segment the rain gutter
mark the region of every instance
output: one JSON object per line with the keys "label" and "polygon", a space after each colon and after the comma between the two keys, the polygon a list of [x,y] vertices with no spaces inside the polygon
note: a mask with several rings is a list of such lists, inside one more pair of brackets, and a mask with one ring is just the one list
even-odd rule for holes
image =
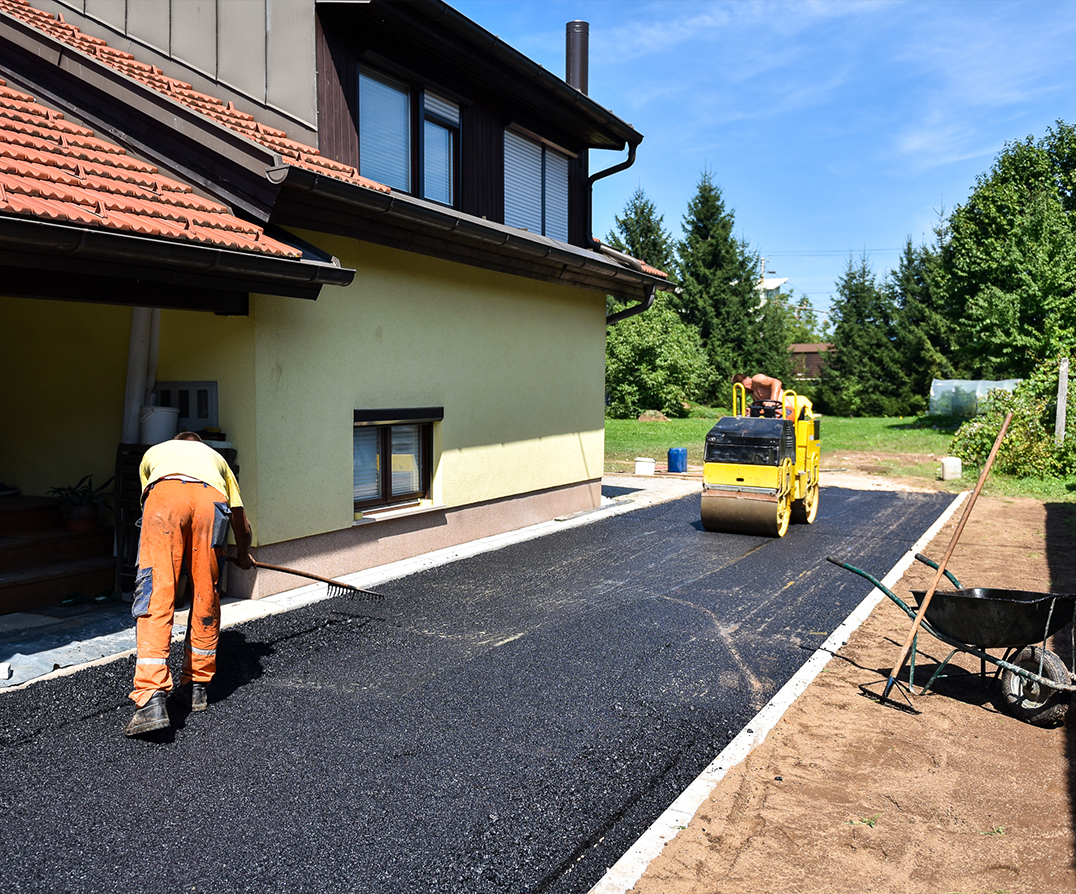
{"label": "rain gutter", "polygon": [[[355,277],[355,270],[341,267],[335,258],[324,260],[307,257],[294,259],[109,231],[4,215],[0,217],[0,257],[10,266],[57,270],[86,270],[85,264],[94,262],[111,276],[186,284],[195,287],[243,290],[315,300],[323,285],[349,285]],[[152,304],[152,291],[147,289],[147,304]]]}
{"label": "rain gutter", "polygon": [[564,243],[519,229],[481,219],[453,209],[396,192],[382,193],[287,164],[268,169],[266,175],[274,184],[354,208],[371,216],[384,215],[385,218],[439,232],[444,237],[456,237],[459,242],[477,242],[494,249],[504,249],[506,255],[582,271],[612,280],[630,283],[645,290],[649,286],[660,287],[664,281],[645,271],[640,263],[621,254],[617,256]]}

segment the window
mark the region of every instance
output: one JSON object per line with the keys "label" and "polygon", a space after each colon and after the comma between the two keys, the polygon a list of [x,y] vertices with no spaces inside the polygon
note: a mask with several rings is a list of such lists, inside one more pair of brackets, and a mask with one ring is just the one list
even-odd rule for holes
{"label": "window", "polygon": [[401,81],[363,67],[359,74],[359,122],[360,174],[397,190],[455,207],[458,193],[460,111],[458,104],[430,92],[413,87]]}
{"label": "window", "polygon": [[414,503],[429,499],[433,456],[433,423],[443,420],[443,408],[408,408],[389,410],[358,410],[354,411],[353,461],[354,507],[356,511],[378,507]]}
{"label": "window", "polygon": [[513,130],[506,130],[504,134],[505,176],[505,224],[526,229],[564,242],[568,242],[568,226],[569,158],[538,141],[530,139]]}

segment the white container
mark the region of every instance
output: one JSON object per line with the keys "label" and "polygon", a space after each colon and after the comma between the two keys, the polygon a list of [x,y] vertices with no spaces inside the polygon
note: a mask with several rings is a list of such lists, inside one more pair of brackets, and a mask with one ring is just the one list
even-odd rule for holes
{"label": "white container", "polygon": [[943,457],[941,460],[941,466],[939,476],[941,480],[950,480],[957,479],[962,477],[962,462],[960,458],[956,457]]}
{"label": "white container", "polygon": [[637,457],[635,460],[635,475],[654,476],[655,472],[656,461],[651,458]]}
{"label": "white container", "polygon": [[139,408],[139,439],[141,444],[148,445],[154,445],[172,439],[178,432],[179,408],[149,406]]}

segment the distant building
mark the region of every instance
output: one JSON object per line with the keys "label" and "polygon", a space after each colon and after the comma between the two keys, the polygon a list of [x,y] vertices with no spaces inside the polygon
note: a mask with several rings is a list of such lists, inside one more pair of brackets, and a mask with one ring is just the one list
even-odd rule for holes
{"label": "distant building", "polygon": [[797,343],[789,346],[795,378],[800,379],[815,379],[820,378],[822,369],[825,363],[825,354],[833,348],[832,343]]}

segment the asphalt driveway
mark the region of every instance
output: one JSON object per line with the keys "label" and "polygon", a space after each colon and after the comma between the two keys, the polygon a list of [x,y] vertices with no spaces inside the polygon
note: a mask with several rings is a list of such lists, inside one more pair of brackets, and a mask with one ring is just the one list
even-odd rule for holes
{"label": "asphalt driveway", "polygon": [[832,554],[883,575],[950,504],[948,494],[866,492],[826,488],[816,524],[793,527],[783,540],[706,533],[700,528],[697,496],[655,505],[381,584],[383,603],[330,600],[223,631],[220,674],[210,687],[210,711],[187,718],[174,711],[174,729],[149,742],[123,739],[132,661],[123,660],[0,695],[0,808],[7,828],[0,848],[0,877],[9,891],[559,892],[585,892],[862,600],[869,586],[824,561]]}

